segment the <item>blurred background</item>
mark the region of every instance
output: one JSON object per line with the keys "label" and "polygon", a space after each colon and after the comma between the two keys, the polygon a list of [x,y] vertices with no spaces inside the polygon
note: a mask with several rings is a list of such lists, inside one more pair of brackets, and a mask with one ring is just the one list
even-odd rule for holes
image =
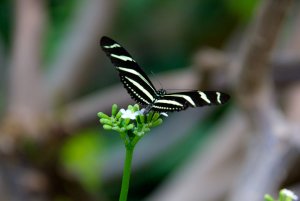
{"label": "blurred background", "polygon": [[154,129],[139,142],[135,150],[128,201],[205,201],[238,200],[255,201],[262,200],[265,193],[273,195],[281,188],[290,188],[300,195],[300,160],[299,156],[300,140],[300,2],[291,0],[245,0],[241,1],[227,0],[166,0],[162,1],[154,0],[84,0],[0,0],[0,177],[0,200],[21,201],[113,201],[118,199],[120,189],[125,149],[117,133],[105,131],[98,121],[97,113],[101,111],[109,114],[113,103],[125,108],[134,102],[120,83],[118,74],[99,46],[100,37],[107,35],[124,46],[150,77],[156,87],[170,91],[193,89],[222,91],[231,95],[231,100],[225,106],[195,108],[169,114],[162,125]]}

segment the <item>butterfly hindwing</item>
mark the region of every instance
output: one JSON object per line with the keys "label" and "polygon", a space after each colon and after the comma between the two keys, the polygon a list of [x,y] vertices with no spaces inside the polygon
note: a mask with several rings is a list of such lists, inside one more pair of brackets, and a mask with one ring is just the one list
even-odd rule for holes
{"label": "butterfly hindwing", "polygon": [[120,44],[110,38],[103,36],[100,41],[100,45],[106,54],[114,65],[118,71],[120,76],[121,81],[128,92],[134,100],[143,105],[149,105],[154,101],[157,96],[156,90],[154,86],[148,77],[131,56]]}
{"label": "butterfly hindwing", "polygon": [[174,111],[178,111],[187,109],[189,107],[199,107],[209,105],[219,105],[223,104],[228,101],[229,97],[230,96],[226,94],[221,92],[213,91],[200,91],[194,90],[196,91],[191,91],[174,93],[166,94],[155,101],[152,106],[153,110],[159,111],[161,112]]}

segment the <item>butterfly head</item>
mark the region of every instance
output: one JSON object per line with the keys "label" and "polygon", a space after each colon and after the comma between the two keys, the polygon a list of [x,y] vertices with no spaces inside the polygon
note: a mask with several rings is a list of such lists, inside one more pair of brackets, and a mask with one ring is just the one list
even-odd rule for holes
{"label": "butterfly head", "polygon": [[163,96],[167,93],[165,89],[159,89],[157,92],[159,96]]}

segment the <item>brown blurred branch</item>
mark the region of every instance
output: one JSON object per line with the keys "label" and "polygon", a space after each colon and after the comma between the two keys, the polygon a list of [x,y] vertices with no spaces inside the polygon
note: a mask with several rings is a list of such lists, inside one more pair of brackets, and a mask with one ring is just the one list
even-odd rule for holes
{"label": "brown blurred branch", "polygon": [[[284,176],[284,171],[290,167],[297,156],[297,152],[291,152],[293,148],[292,138],[297,132],[289,127],[289,124],[271,98],[275,94],[271,94],[267,91],[271,88],[270,66],[268,64],[276,38],[291,1],[268,0],[263,2],[260,12],[255,20],[251,29],[244,41],[240,55],[235,56],[234,65],[233,65],[235,72],[238,68],[240,72],[233,81],[236,88],[236,94],[238,102],[243,110],[247,115],[239,114],[238,120],[242,117],[248,117],[248,124],[255,127],[243,134],[256,132],[260,135],[247,135],[252,140],[248,144],[248,150],[241,150],[247,154],[240,170],[236,170],[230,178],[237,177],[237,181],[233,184],[232,181],[225,179],[225,184],[219,180],[214,181],[212,177],[206,176],[217,174],[214,172],[207,173],[198,177],[197,171],[193,171],[188,168],[183,171],[177,171],[175,177],[168,182],[148,200],[195,200],[200,198],[203,200],[215,200],[222,199],[231,186],[232,188],[228,200],[233,201],[245,200],[254,201],[262,200],[265,193],[273,192],[280,184]],[[228,162],[222,165],[217,163],[209,168],[212,170],[217,170],[224,174],[228,173],[226,170],[232,158],[227,158]],[[234,128],[240,125],[236,119],[228,132],[237,134]],[[195,169],[200,170],[204,167],[209,160],[198,164]],[[239,147],[241,142],[237,142],[230,146],[226,146],[227,149]],[[211,189],[215,189],[216,186],[221,187],[215,191],[223,193],[208,192]],[[208,181],[213,181],[210,188],[205,188]],[[224,64],[227,61],[222,58],[219,62]],[[225,167],[225,170],[217,168],[219,166]],[[217,150],[218,146],[214,144],[213,148]],[[205,182],[202,187],[200,181]],[[215,153],[222,155],[223,152]],[[225,132],[223,128],[220,133]],[[230,185],[226,186],[226,181]],[[221,183],[224,185],[217,185]]]}
{"label": "brown blurred branch", "polygon": [[207,201],[222,200],[232,186],[234,181],[233,179],[240,168],[242,159],[245,153],[244,147],[248,139],[246,135],[244,135],[247,130],[247,122],[245,118],[241,118],[241,113],[236,110],[232,110],[224,117],[223,121],[216,125],[215,129],[212,133],[212,137],[206,145],[198,150],[188,159],[183,167],[178,168],[163,185],[146,200],[149,201],[154,201],[158,200],[163,201],[183,201],[181,200],[190,201],[199,200],[199,199]]}
{"label": "brown blurred branch", "polygon": [[[78,11],[76,13],[63,42],[58,49],[56,59],[49,68],[51,71],[47,79],[46,86],[48,92],[48,98],[55,102],[59,100],[62,101],[74,96],[79,90],[85,81],[89,79],[88,77],[93,70],[96,56],[99,54],[99,46],[98,42],[100,38],[111,23],[113,16],[114,18],[116,8],[115,7],[116,1],[94,0],[90,0],[86,1],[82,1],[78,7]],[[97,67],[101,69],[101,66]]]}
{"label": "brown blurred branch", "polygon": [[[43,132],[40,132],[45,118],[44,112],[48,105],[43,98],[43,93],[41,75],[40,69],[41,65],[41,53],[46,18],[45,1],[27,0],[17,0],[15,3],[15,21],[11,61],[9,70],[8,89],[9,97],[7,114],[1,126],[0,136],[1,164],[0,168],[1,176],[1,182],[0,186],[1,198],[14,201],[23,200],[33,200],[34,198],[31,193],[36,190],[35,185],[31,186],[31,179],[27,179],[27,186],[24,182],[20,182],[24,175],[28,175],[22,165],[18,163],[19,157],[11,158],[3,155],[10,154],[16,150],[15,146],[18,136],[25,138],[29,136],[41,140]],[[43,186],[38,190],[41,195],[45,193]],[[41,183],[38,182],[34,183],[41,187]],[[45,200],[41,196],[40,201]]]}
{"label": "brown blurred branch", "polygon": [[[263,2],[253,22],[252,26],[243,42],[241,49],[236,57],[236,59],[233,64],[235,69],[240,73],[237,78],[238,82],[236,84],[237,93],[236,94],[240,104],[245,109],[253,106],[247,105],[250,104],[261,105],[261,108],[271,103],[271,97],[262,97],[267,95],[265,90],[270,90],[270,60],[271,54],[279,32],[281,29],[282,24],[291,4],[292,0],[285,0],[281,1],[275,0],[268,0]],[[266,99],[268,100],[261,100]]]}
{"label": "brown blurred branch", "polygon": [[8,118],[14,128],[20,131],[22,130],[22,134],[28,133],[37,135],[41,133],[38,132],[41,123],[40,120],[43,110],[47,106],[43,97],[42,83],[40,70],[41,64],[41,54],[42,44],[46,19],[45,14],[46,14],[45,3],[44,1],[29,0],[18,0],[15,2],[16,6],[15,14],[16,16],[12,53],[10,69],[9,86],[9,92],[10,94],[8,104]]}
{"label": "brown blurred branch", "polygon": [[292,0],[279,1],[277,0],[267,0],[262,3],[257,16],[253,23],[252,28],[245,39],[241,49],[240,54],[234,62],[235,68],[241,69],[238,80],[236,94],[238,102],[249,118],[249,122],[253,123],[255,129],[254,133],[258,133],[260,135],[253,135],[251,144],[247,152],[246,161],[236,184],[231,193],[228,200],[235,201],[243,200],[256,201],[261,200],[266,192],[274,192],[279,185],[283,178],[283,170],[287,168],[291,165],[295,155],[288,154],[292,146],[290,142],[286,139],[294,132],[289,128],[285,119],[275,104],[273,90],[271,84],[270,74],[271,70],[270,65],[270,57],[284,18],[285,18],[291,4]]}
{"label": "brown blurred branch", "polygon": [[284,34],[281,35],[280,39],[280,43],[277,44],[276,53],[275,51],[274,57],[277,57],[278,55],[286,57],[290,60],[297,59],[299,59],[300,53],[300,36],[299,38],[300,32],[300,15],[299,10],[300,2],[296,0],[294,6],[292,6],[290,14],[288,20],[290,21],[284,27]]}

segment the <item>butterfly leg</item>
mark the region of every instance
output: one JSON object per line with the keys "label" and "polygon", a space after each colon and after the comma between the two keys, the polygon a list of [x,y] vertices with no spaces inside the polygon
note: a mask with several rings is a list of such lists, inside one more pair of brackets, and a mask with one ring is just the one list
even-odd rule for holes
{"label": "butterfly leg", "polygon": [[144,109],[144,114],[147,114],[152,108],[152,104],[149,104],[149,106],[148,104],[146,108],[144,108],[145,110]]}

